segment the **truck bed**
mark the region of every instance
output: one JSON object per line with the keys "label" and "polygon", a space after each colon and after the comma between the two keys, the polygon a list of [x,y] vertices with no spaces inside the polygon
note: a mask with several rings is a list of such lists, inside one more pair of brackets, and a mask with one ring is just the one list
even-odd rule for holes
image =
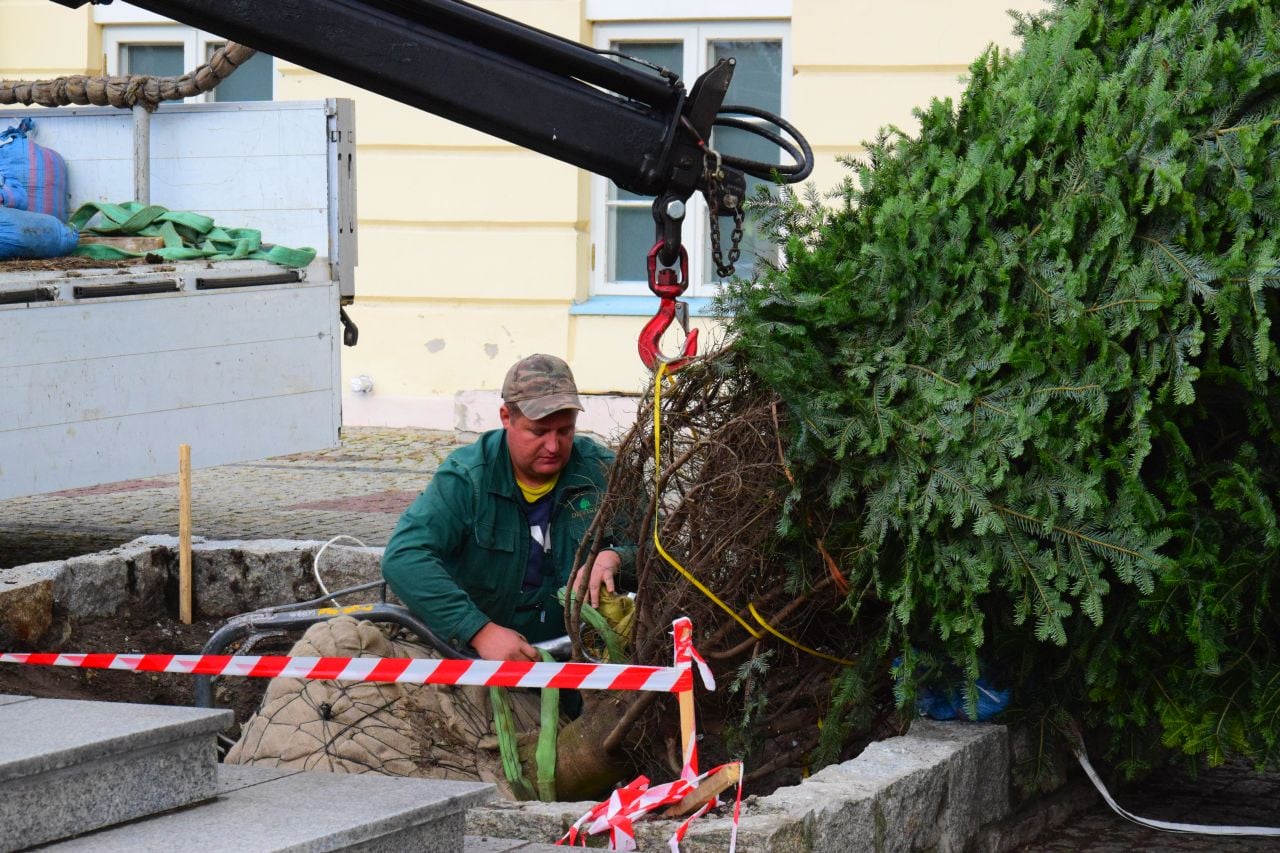
{"label": "truck bed", "polygon": [[[166,106],[152,116],[152,201],[167,208],[211,214],[220,226],[258,228],[269,241],[316,248],[320,255],[306,269],[290,269],[264,261],[103,262],[73,257],[0,263],[0,472],[0,499],[176,472],[179,444],[191,444],[193,467],[204,467],[335,446],[340,429],[340,306],[350,299],[355,252],[351,112],[346,102],[287,102],[248,105],[220,104]],[[129,112],[92,108],[36,114],[38,139],[67,158],[73,208],[86,201],[120,201],[128,191],[132,153]]]}

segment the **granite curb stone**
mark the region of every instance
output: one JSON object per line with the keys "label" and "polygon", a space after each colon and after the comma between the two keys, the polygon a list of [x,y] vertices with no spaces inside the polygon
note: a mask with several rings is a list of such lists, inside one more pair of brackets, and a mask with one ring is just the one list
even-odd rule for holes
{"label": "granite curb stone", "polygon": [[232,723],[229,711],[61,700],[32,699],[0,704],[0,730],[23,736],[0,738],[0,783],[5,793],[0,799],[0,850],[14,850],[208,799],[216,794],[214,735]]}
{"label": "granite curb stone", "polygon": [[[139,538],[103,553],[0,569],[0,640],[5,648],[18,648],[14,641],[30,647],[59,620],[58,613],[75,624],[110,618],[126,611],[136,614],[164,610],[169,587],[176,589],[178,557],[176,536],[154,535]],[[380,578],[381,547],[360,547],[309,540],[263,540],[202,541],[193,544],[193,602],[195,618],[226,618],[266,606],[321,597],[322,591],[316,580],[316,556],[320,555],[319,574],[329,592]]]}
{"label": "granite curb stone", "polygon": [[[1007,788],[1009,754],[1006,730],[1000,725],[917,721],[906,735],[871,744],[859,757],[824,769],[803,782],[745,802],[737,837],[738,850],[788,853],[876,851],[963,851],[974,841],[983,825],[1005,818],[1009,811]],[[467,833],[475,836],[555,840],[594,803],[497,803],[468,811]],[[707,853],[725,850],[733,827],[726,807],[694,824],[680,847],[686,853]],[[670,820],[647,820],[636,825],[640,851],[663,851],[678,823]]]}

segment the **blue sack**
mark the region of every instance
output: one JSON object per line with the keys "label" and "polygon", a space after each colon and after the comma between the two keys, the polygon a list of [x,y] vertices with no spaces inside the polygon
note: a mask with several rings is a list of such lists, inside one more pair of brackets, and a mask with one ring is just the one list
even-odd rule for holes
{"label": "blue sack", "polygon": [[78,243],[78,232],[57,218],[46,214],[0,207],[0,260],[20,259],[38,259],[63,256],[71,253]]}
{"label": "blue sack", "polygon": [[[919,714],[935,720],[969,720],[965,707],[963,687],[958,684],[945,689],[929,687],[923,689],[917,694],[916,709]],[[985,721],[1004,710],[1009,702],[1011,692],[1007,689],[997,689],[983,676],[976,681],[978,696],[976,721]]]}
{"label": "blue sack", "polygon": [[40,145],[28,137],[35,128],[31,118],[24,118],[19,124],[0,133],[0,206],[52,215],[65,223],[68,215],[69,199],[67,167],[64,159],[55,151]]}
{"label": "blue sack", "polygon": [[[944,665],[929,676],[929,670],[923,666],[917,668],[916,675],[927,682],[917,687],[915,705],[918,714],[936,720],[971,720],[967,712],[964,691],[965,678],[960,670],[951,665]],[[1010,702],[1012,694],[1010,689],[997,687],[990,668],[985,662],[980,662],[979,677],[975,683],[977,698],[976,716],[972,720],[985,721],[1006,709]],[[895,680],[901,680],[903,660],[900,655],[892,661],[892,670]]]}

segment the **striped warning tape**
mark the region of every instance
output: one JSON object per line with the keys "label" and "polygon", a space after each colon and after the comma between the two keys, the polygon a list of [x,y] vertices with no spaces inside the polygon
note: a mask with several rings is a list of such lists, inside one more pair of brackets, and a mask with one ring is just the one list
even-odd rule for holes
{"label": "striped warning tape", "polygon": [[[669,667],[611,664],[441,659],[84,653],[0,653],[0,663],[213,676],[286,677],[321,680],[510,687],[645,691],[679,693],[692,690],[695,666],[708,689],[715,689],[712,673],[692,643],[692,624],[685,616],[674,621],[675,666]],[[681,779],[650,788],[648,779],[641,776],[581,817],[558,844],[585,844],[587,835],[610,832],[610,850],[635,850],[634,823],[662,806],[679,802],[719,768],[702,775],[697,773],[696,733],[691,722]],[[720,803],[715,795],[679,826],[668,843],[675,853],[693,821]],[[741,804],[742,778],[739,770],[729,851],[734,852]]]}
{"label": "striped warning tape", "polygon": [[636,665],[442,659],[258,656],[139,654],[0,653],[0,663],[216,676],[281,677],[322,680],[510,687],[640,691],[677,693],[693,689],[690,666],[662,667]]}

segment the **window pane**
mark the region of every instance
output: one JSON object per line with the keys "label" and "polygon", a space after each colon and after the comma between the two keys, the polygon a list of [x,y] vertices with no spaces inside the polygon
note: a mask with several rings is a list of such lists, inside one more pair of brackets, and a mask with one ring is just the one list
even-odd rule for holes
{"label": "window pane", "polygon": [[[612,41],[610,49],[648,62],[671,71],[683,78],[683,41]],[[628,63],[633,67],[635,63]]]}
{"label": "window pane", "polygon": [[[745,130],[735,128],[717,127],[712,132],[712,147],[723,154],[728,154],[759,162],[778,163],[784,154],[776,145],[765,138]],[[762,122],[761,126],[765,129],[776,133],[777,129],[772,125]]]}
{"label": "window pane", "polygon": [[178,76],[184,73],[184,48],[181,44],[169,45],[134,45],[122,45],[122,64],[126,74],[161,76]]}
{"label": "window pane", "polygon": [[710,59],[712,65],[722,58],[733,57],[738,60],[724,104],[742,104],[759,107],[776,114],[781,114],[781,85],[783,77],[781,43],[777,41],[750,41],[723,40],[710,42]]}
{"label": "window pane", "polygon": [[610,181],[611,198],[626,201],[642,201],[651,204],[654,197],[641,195],[618,187]]}
{"label": "window pane", "polygon": [[[273,99],[273,80],[272,59],[269,55],[258,52],[232,74],[221,82],[208,96],[210,100],[221,101],[265,101]],[[211,43],[208,47],[206,61],[213,56],[220,45]]]}
{"label": "window pane", "polygon": [[618,282],[627,281],[647,282],[647,254],[654,242],[655,228],[651,212],[648,207],[614,207],[611,212],[611,248],[608,275],[609,280]]}

